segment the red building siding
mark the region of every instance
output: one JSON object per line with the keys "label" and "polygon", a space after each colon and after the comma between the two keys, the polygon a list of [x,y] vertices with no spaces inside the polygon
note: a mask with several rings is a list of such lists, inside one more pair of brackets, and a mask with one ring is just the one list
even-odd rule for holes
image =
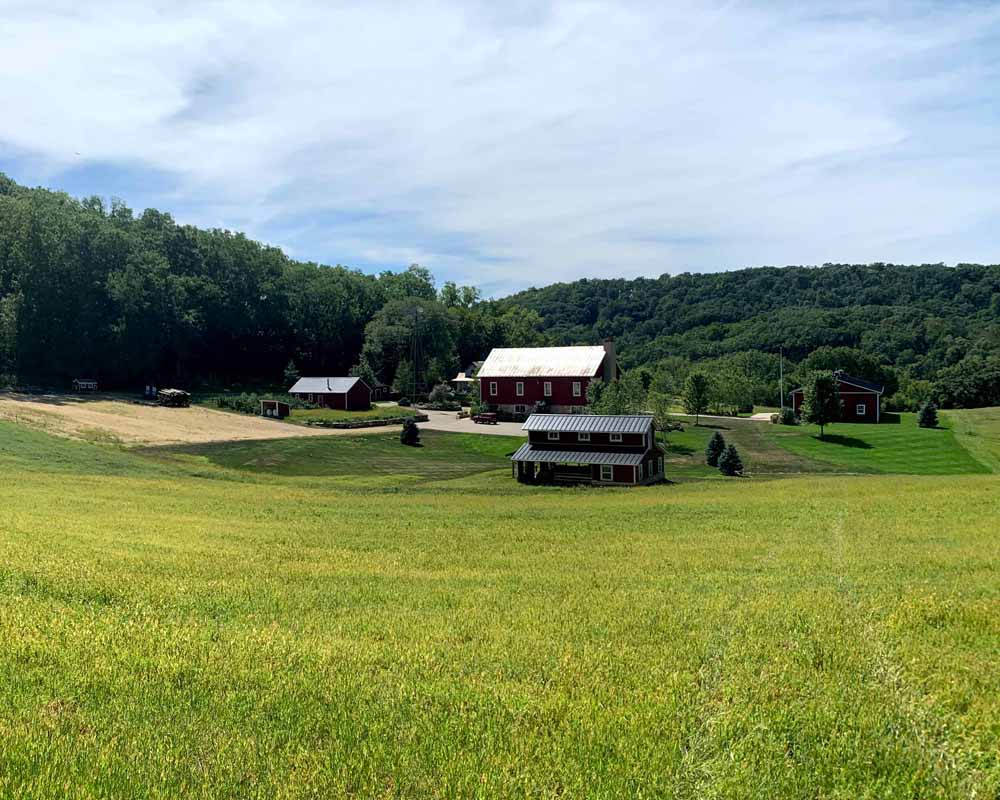
{"label": "red building siding", "polygon": [[[880,400],[879,394],[841,381],[838,386],[843,407],[842,422],[877,423],[880,418],[879,404]],[[804,393],[800,390],[795,390],[791,393],[793,409],[796,413],[800,413],[804,399]],[[858,409],[862,404],[864,408],[860,413]]]}
{"label": "red building siding", "polygon": [[[587,406],[587,389],[590,383],[596,376],[532,378],[525,377],[515,378],[500,377],[480,379],[481,402],[497,405],[524,405],[530,409],[539,401],[546,400],[552,405],[567,406]],[[580,395],[573,395],[573,382],[579,383]],[[551,383],[551,395],[545,395],[545,383]],[[517,386],[518,382],[523,383],[523,394],[517,394]]]}

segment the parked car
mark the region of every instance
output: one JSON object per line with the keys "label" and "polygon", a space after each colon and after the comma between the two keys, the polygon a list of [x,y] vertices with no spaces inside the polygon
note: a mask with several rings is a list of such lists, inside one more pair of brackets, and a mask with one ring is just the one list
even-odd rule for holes
{"label": "parked car", "polygon": [[490,412],[482,412],[472,417],[473,422],[477,424],[497,424],[497,414]]}

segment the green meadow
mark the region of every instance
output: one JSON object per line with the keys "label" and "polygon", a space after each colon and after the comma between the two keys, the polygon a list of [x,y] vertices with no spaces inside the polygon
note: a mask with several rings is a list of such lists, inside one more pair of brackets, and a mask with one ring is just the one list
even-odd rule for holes
{"label": "green meadow", "polygon": [[692,426],[668,437],[671,484],[630,490],[527,487],[512,482],[507,457],[519,439],[424,432],[422,448],[405,448],[389,433],[137,450],[70,442],[0,422],[0,797],[91,798],[573,797],[602,798],[993,798],[1000,793],[1000,555],[996,414],[987,410],[946,415],[942,430],[922,431],[905,419],[890,427],[832,425],[828,434],[862,439],[869,447],[810,440],[810,430],[723,420],[749,466],[749,479],[723,479],[697,462],[711,429]]}

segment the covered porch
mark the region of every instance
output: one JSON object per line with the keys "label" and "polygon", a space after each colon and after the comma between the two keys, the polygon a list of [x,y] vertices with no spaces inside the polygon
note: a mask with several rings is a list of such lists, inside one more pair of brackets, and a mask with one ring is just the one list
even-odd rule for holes
{"label": "covered porch", "polygon": [[557,450],[541,449],[525,443],[512,457],[512,475],[518,482],[533,484],[571,484],[588,483],[634,485],[641,481],[639,470],[644,457],[642,453],[597,452],[584,450]]}

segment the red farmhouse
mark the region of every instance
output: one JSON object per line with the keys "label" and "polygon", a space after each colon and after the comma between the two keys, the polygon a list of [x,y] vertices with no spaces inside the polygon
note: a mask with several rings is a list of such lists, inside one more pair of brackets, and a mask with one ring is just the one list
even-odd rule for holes
{"label": "red farmhouse", "polygon": [[364,381],[356,377],[306,377],[298,380],[289,390],[289,394],[324,407],[343,410],[368,410],[371,406],[371,390]]}
{"label": "red farmhouse", "polygon": [[528,432],[528,442],[520,447],[512,457],[514,477],[525,483],[581,483],[627,485],[650,484],[664,479],[664,452],[655,439],[653,417],[645,415],[532,414],[522,427]]}
{"label": "red farmhouse", "polygon": [[[834,376],[838,382],[838,387],[843,407],[842,421],[847,422],[859,422],[876,423],[880,422],[880,405],[884,387],[866,380],[853,377],[841,371],[835,371]],[[791,392],[793,409],[796,414],[801,413],[805,390],[798,388]]]}
{"label": "red farmhouse", "polygon": [[492,406],[505,415],[525,415],[534,411],[536,402],[545,401],[552,413],[582,413],[587,405],[587,389],[591,381],[598,378],[608,381],[615,380],[619,377],[613,340],[607,340],[603,346],[542,347],[532,348],[494,348],[478,372],[481,403]]}

